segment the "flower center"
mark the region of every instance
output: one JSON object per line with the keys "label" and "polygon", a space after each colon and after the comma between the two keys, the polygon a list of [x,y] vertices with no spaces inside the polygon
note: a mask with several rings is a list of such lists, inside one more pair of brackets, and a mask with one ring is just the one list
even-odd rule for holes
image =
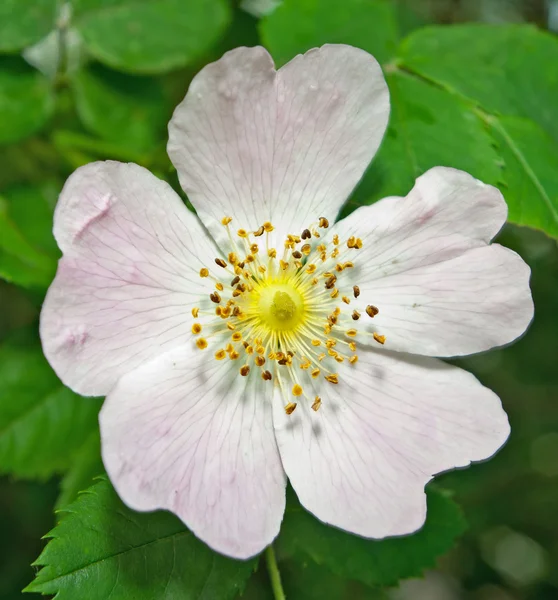
{"label": "flower center", "polygon": [[294,285],[290,283],[283,283],[269,282],[271,283],[262,285],[255,289],[253,293],[256,297],[257,309],[261,320],[270,330],[283,331],[295,330],[298,325],[304,320],[304,305],[302,297]]}
{"label": "flower center", "polygon": [[[247,378],[259,372],[262,379],[277,387],[285,400],[285,411],[290,415],[298,404],[292,400],[300,397],[309,401],[316,412],[323,403],[319,395],[308,396],[306,389],[318,390],[321,380],[334,385],[340,381],[336,366],[346,361],[353,367],[358,362],[356,335],[370,335],[381,345],[386,338],[375,331],[357,330],[355,326],[364,312],[372,319],[379,311],[374,305],[351,307],[351,303],[359,304],[360,288],[350,283],[347,275],[354,267],[353,259],[362,246],[362,240],[351,235],[343,244],[337,235],[333,235],[328,243],[316,243],[322,234],[319,230],[328,228],[329,222],[323,217],[298,235],[288,234],[281,253],[269,245],[269,234],[274,228],[269,221],[252,233],[240,228],[234,236],[229,226],[233,218],[226,217],[221,221],[228,234],[231,249],[226,258],[216,258],[215,263],[224,270],[225,278],[214,278],[204,266],[199,275],[212,283],[213,289],[191,312],[196,321],[192,327],[198,349],[203,350],[213,345],[215,360],[240,360],[239,375]],[[265,244],[259,240],[265,233]]]}

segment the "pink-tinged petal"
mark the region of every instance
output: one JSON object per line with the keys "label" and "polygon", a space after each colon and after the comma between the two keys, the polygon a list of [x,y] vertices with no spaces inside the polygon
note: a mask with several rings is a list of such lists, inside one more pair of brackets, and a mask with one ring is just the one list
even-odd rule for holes
{"label": "pink-tinged petal", "polygon": [[119,377],[161,353],[184,344],[191,334],[191,308],[199,299],[209,281],[198,276],[201,266],[218,269],[212,259],[218,255],[213,243],[197,219],[185,206],[170,186],[137,165],[112,162],[99,162],[80,168],[67,181],[56,207],[54,233],[64,255],[59,264],[57,275],[47,294],[41,314],[41,337],[46,357],[64,383],[83,395],[104,395],[111,389]]}
{"label": "pink-tinged petal", "polygon": [[270,54],[261,47],[237,49],[227,53],[218,61],[207,66],[195,77],[183,102],[178,106],[170,123],[168,152],[178,172],[182,186],[205,224],[218,242],[225,238],[220,221],[225,214],[234,217],[233,229],[257,230],[268,219],[276,228],[273,244],[288,233],[297,234],[323,216],[332,221],[376,152],[387,125],[389,110],[388,90],[380,67],[373,57],[359,49],[343,45],[327,45],[298,56],[276,72]]}
{"label": "pink-tinged petal", "polygon": [[[530,269],[515,252],[489,242],[505,223],[508,207],[498,190],[454,169],[437,167],[418,178],[415,186],[407,197],[385,199],[369,207],[360,208],[332,229],[344,239],[352,235],[362,238],[363,248],[353,253],[355,266],[347,275],[360,287],[359,302],[376,306],[380,312],[372,319],[361,319],[358,327],[386,335],[386,349],[432,356],[454,356],[471,354],[509,343],[524,333],[533,317],[533,304],[529,287]],[[360,336],[358,342],[375,344],[371,337]]]}
{"label": "pink-tinged petal", "polygon": [[308,393],[322,396],[322,405],[316,413],[312,410],[308,401],[300,401],[291,416],[286,415],[280,398],[274,398],[274,426],[284,468],[302,504],[322,521],[365,537],[378,538],[411,533],[423,525],[426,510],[424,486],[436,473],[488,458],[498,450],[509,436],[509,424],[498,397],[467,372],[437,360],[369,349],[360,352],[357,365],[340,364],[339,385],[321,385]]}
{"label": "pink-tinged petal", "polygon": [[178,515],[195,534],[215,550],[236,558],[246,558],[261,552],[278,534],[285,504],[285,478],[273,432],[271,403],[264,398],[263,381],[258,377],[240,377],[237,362],[215,360],[204,352],[183,348],[170,352],[122,378],[107,398],[100,414],[103,458],[109,476],[122,500],[135,510],[167,509]]}

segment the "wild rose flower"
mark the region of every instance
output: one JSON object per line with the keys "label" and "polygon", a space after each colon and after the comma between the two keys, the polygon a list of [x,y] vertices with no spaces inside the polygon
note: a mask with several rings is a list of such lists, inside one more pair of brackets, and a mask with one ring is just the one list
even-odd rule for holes
{"label": "wild rose flower", "polygon": [[321,520],[362,536],[377,538],[414,532],[425,522],[425,486],[434,474],[490,457],[505,442],[510,428],[498,397],[467,372],[431,357],[463,356],[506,344],[523,334],[533,315],[528,268],[517,254],[490,241],[506,220],[506,205],[498,190],[454,169],[437,167],[420,176],[407,198],[389,197],[334,224],[336,215],[377,150],[389,119],[388,90],[378,63],[363,50],[331,44],[299,56],[278,71],[264,48],[240,48],[202,69],[170,122],[169,154],[198,216],[190,212],[170,186],[137,165],[98,161],[76,170],[64,187],[55,213],[54,234],[64,254],[42,310],[41,333],[46,356],[64,383],[82,395],[108,395],[100,416],[104,464],[115,488],[126,503],[136,510],[171,509],[195,534],[217,551],[242,559],[258,553],[278,535],[284,507],[287,476],[303,505]]}

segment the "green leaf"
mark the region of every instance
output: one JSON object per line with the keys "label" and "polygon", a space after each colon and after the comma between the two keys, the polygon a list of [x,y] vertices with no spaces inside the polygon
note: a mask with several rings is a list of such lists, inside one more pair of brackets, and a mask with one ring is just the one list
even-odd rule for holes
{"label": "green leaf", "polygon": [[46,77],[30,67],[20,57],[0,57],[0,145],[15,142],[36,132],[44,126],[52,113],[54,102],[51,86]]}
{"label": "green leaf", "polygon": [[61,481],[61,486],[60,494],[56,502],[56,509],[63,508],[75,500],[80,492],[90,487],[94,482],[93,480],[104,473],[104,467],[101,459],[100,440],[99,430],[95,429],[85,441],[80,449],[75,453],[70,467],[65,474]]}
{"label": "green leaf", "polygon": [[229,22],[230,9],[226,0],[199,0],[187,2],[180,0],[88,0],[77,2],[75,26],[82,36],[87,50],[100,61],[114,68],[133,73],[151,74],[164,72],[186,65],[199,57],[214,44]]}
{"label": "green leaf", "polygon": [[38,41],[52,29],[55,23],[58,0],[1,0],[0,5],[0,52],[16,52]]}
{"label": "green leaf", "polygon": [[506,185],[502,190],[509,206],[508,221],[541,230],[558,239],[558,146],[546,132],[530,120],[513,117],[485,117],[491,128],[492,134],[499,145],[498,149],[505,164],[504,180]]}
{"label": "green leaf", "polygon": [[7,189],[0,198],[0,277],[8,281],[27,287],[44,289],[49,285],[54,275],[59,254],[52,232],[52,204],[48,201],[54,192],[47,186],[40,187],[20,186]]}
{"label": "green leaf", "polygon": [[236,561],[215,553],[193,536],[176,517],[167,512],[137,513],[124,506],[105,478],[82,494],[74,503],[62,511],[62,520],[49,535],[51,539],[35,564],[43,567],[25,591],[56,595],[57,600],[74,600],[79,597],[91,600],[168,600],[176,598],[196,600],[233,599],[244,586],[254,569],[256,561]]}
{"label": "green leaf", "polygon": [[528,118],[539,125],[558,141],[558,120],[555,115],[558,95],[558,38],[532,26],[512,25],[499,26],[479,24],[468,25],[428,27],[415,32],[404,41],[400,50],[400,60],[404,66],[453,92],[468,98],[490,113]]}
{"label": "green leaf", "polygon": [[155,144],[166,138],[166,124],[171,115],[171,109],[167,106],[160,81],[152,77],[134,77],[115,72],[99,65],[94,65],[77,73],[71,82],[74,93],[77,111],[84,125],[92,132],[107,140],[128,145],[136,150],[148,149]]}
{"label": "green leaf", "polygon": [[381,64],[393,58],[399,39],[396,4],[385,0],[284,0],[283,4],[261,21],[260,28],[262,39],[278,64],[283,64],[298,54],[327,43],[345,43],[364,49],[373,55]]}
{"label": "green leaf", "polygon": [[466,523],[458,506],[442,492],[431,489],[427,491],[428,501],[428,510],[426,523],[422,529],[413,535],[379,541],[367,540],[325,525],[300,507],[287,509],[278,541],[280,553],[301,560],[310,559],[328,568],[334,573],[344,578],[357,580],[370,586],[388,586],[396,584],[400,579],[419,576],[425,569],[435,566],[436,559],[452,547],[457,537],[465,531]]}
{"label": "green leaf", "polygon": [[46,478],[69,467],[72,463],[74,452],[82,447],[84,439],[97,429],[97,415],[100,404],[98,400],[80,398],[62,385],[44,358],[38,343],[34,338],[23,335],[5,342],[0,348],[0,471],[23,477],[35,477]]}
{"label": "green leaf", "polygon": [[493,146],[493,141],[483,121],[472,111],[468,103],[424,81],[400,72],[395,72],[387,75],[391,99],[391,114],[389,127],[379,152],[359,186],[343,210],[344,215],[358,206],[367,205],[381,198],[391,195],[406,195],[413,186],[416,178],[430,168],[440,165],[461,169],[486,182],[498,182],[502,176],[502,162]]}
{"label": "green leaf", "polygon": [[483,118],[497,145],[505,167],[498,181],[487,179],[487,183],[499,183],[509,206],[509,222],[541,229],[551,236],[558,237],[558,188],[555,177],[558,152],[558,120],[555,113],[558,91],[558,38],[529,26],[514,26],[463,25],[450,27],[431,27],[414,33],[402,44],[399,65],[468,102],[471,106],[471,112]]}

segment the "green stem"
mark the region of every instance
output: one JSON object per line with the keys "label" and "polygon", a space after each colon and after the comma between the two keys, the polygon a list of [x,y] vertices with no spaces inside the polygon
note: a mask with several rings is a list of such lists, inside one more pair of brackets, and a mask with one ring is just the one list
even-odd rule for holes
{"label": "green stem", "polygon": [[282,587],[280,575],[273,546],[269,545],[265,551],[265,556],[273,593],[275,600],[286,600],[286,598]]}

